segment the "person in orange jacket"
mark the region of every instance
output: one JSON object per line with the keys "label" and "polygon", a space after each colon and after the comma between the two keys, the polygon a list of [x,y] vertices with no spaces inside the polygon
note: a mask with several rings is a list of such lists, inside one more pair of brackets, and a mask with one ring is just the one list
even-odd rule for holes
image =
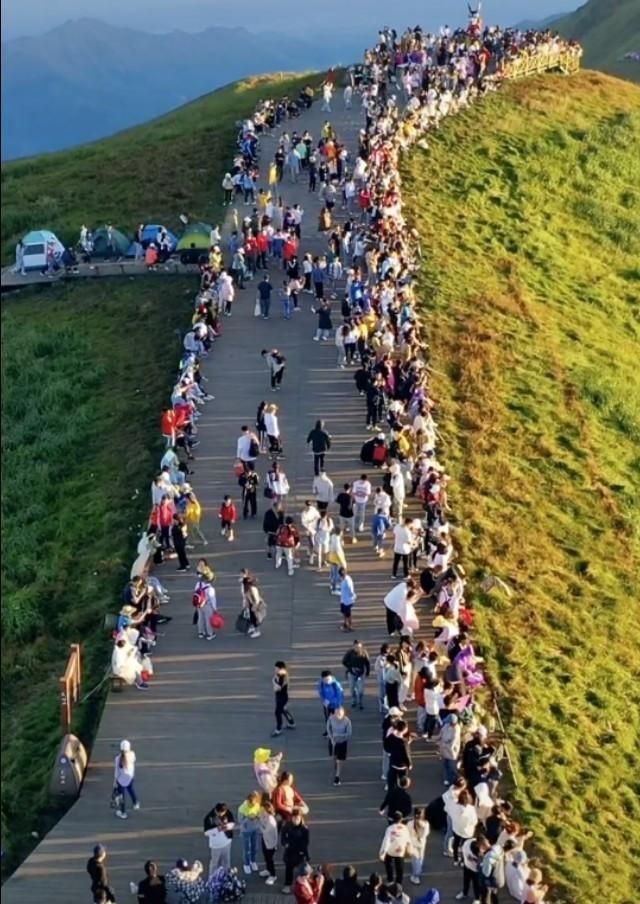
{"label": "person in orange jacket", "polygon": [[234,525],[237,519],[237,512],[236,507],[229,495],[225,495],[219,511],[219,516],[221,523],[221,535],[226,537],[231,543],[234,539]]}

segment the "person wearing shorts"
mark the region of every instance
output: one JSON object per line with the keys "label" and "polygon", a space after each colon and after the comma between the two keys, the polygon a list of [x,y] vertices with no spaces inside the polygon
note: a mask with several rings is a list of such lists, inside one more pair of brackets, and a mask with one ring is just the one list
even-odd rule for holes
{"label": "person wearing shorts", "polygon": [[347,760],[348,744],[352,735],[352,724],[343,707],[339,705],[327,720],[326,730],[328,739],[329,755],[333,757],[334,765],[334,778],[333,783],[337,786],[341,784],[341,772],[342,764]]}

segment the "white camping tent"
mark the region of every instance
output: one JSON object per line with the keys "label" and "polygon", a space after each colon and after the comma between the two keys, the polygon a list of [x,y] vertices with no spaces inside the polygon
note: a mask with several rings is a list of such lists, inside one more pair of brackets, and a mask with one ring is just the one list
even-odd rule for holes
{"label": "white camping tent", "polygon": [[53,246],[54,253],[57,261],[59,261],[65,248],[53,232],[46,230],[30,231],[22,240],[24,248],[24,267],[26,271],[41,270],[47,267],[47,250],[49,246]]}

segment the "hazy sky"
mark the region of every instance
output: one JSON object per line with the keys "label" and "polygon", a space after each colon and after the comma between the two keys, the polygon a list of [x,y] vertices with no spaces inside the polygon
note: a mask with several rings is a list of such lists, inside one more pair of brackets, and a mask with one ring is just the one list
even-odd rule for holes
{"label": "hazy sky", "polygon": [[[466,15],[466,0],[324,0],[320,5],[305,0],[168,0],[109,0],[100,4],[89,4],[84,0],[0,0],[2,13],[2,37],[4,41],[20,35],[40,34],[72,18],[89,17],[101,19],[115,25],[127,26],[148,31],[170,31],[177,28],[196,32],[213,25],[244,26],[253,31],[273,30],[295,32],[311,39],[315,30],[326,32],[340,26],[352,33],[356,31],[367,36],[383,23],[402,28],[411,23],[432,27],[445,22],[454,24],[462,21]],[[486,21],[510,25],[524,19],[538,19],[577,8],[581,0],[485,0],[483,10]]]}

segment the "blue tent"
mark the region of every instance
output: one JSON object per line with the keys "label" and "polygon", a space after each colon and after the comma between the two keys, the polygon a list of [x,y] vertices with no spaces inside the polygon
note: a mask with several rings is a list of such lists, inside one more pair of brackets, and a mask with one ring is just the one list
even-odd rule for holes
{"label": "blue tent", "polygon": [[[144,227],[142,234],[142,243],[145,248],[151,243],[157,240],[158,231],[162,228],[167,228],[157,224],[149,224]],[[176,249],[178,242],[177,238],[169,229],[167,231],[170,241],[170,251],[173,253]]]}

